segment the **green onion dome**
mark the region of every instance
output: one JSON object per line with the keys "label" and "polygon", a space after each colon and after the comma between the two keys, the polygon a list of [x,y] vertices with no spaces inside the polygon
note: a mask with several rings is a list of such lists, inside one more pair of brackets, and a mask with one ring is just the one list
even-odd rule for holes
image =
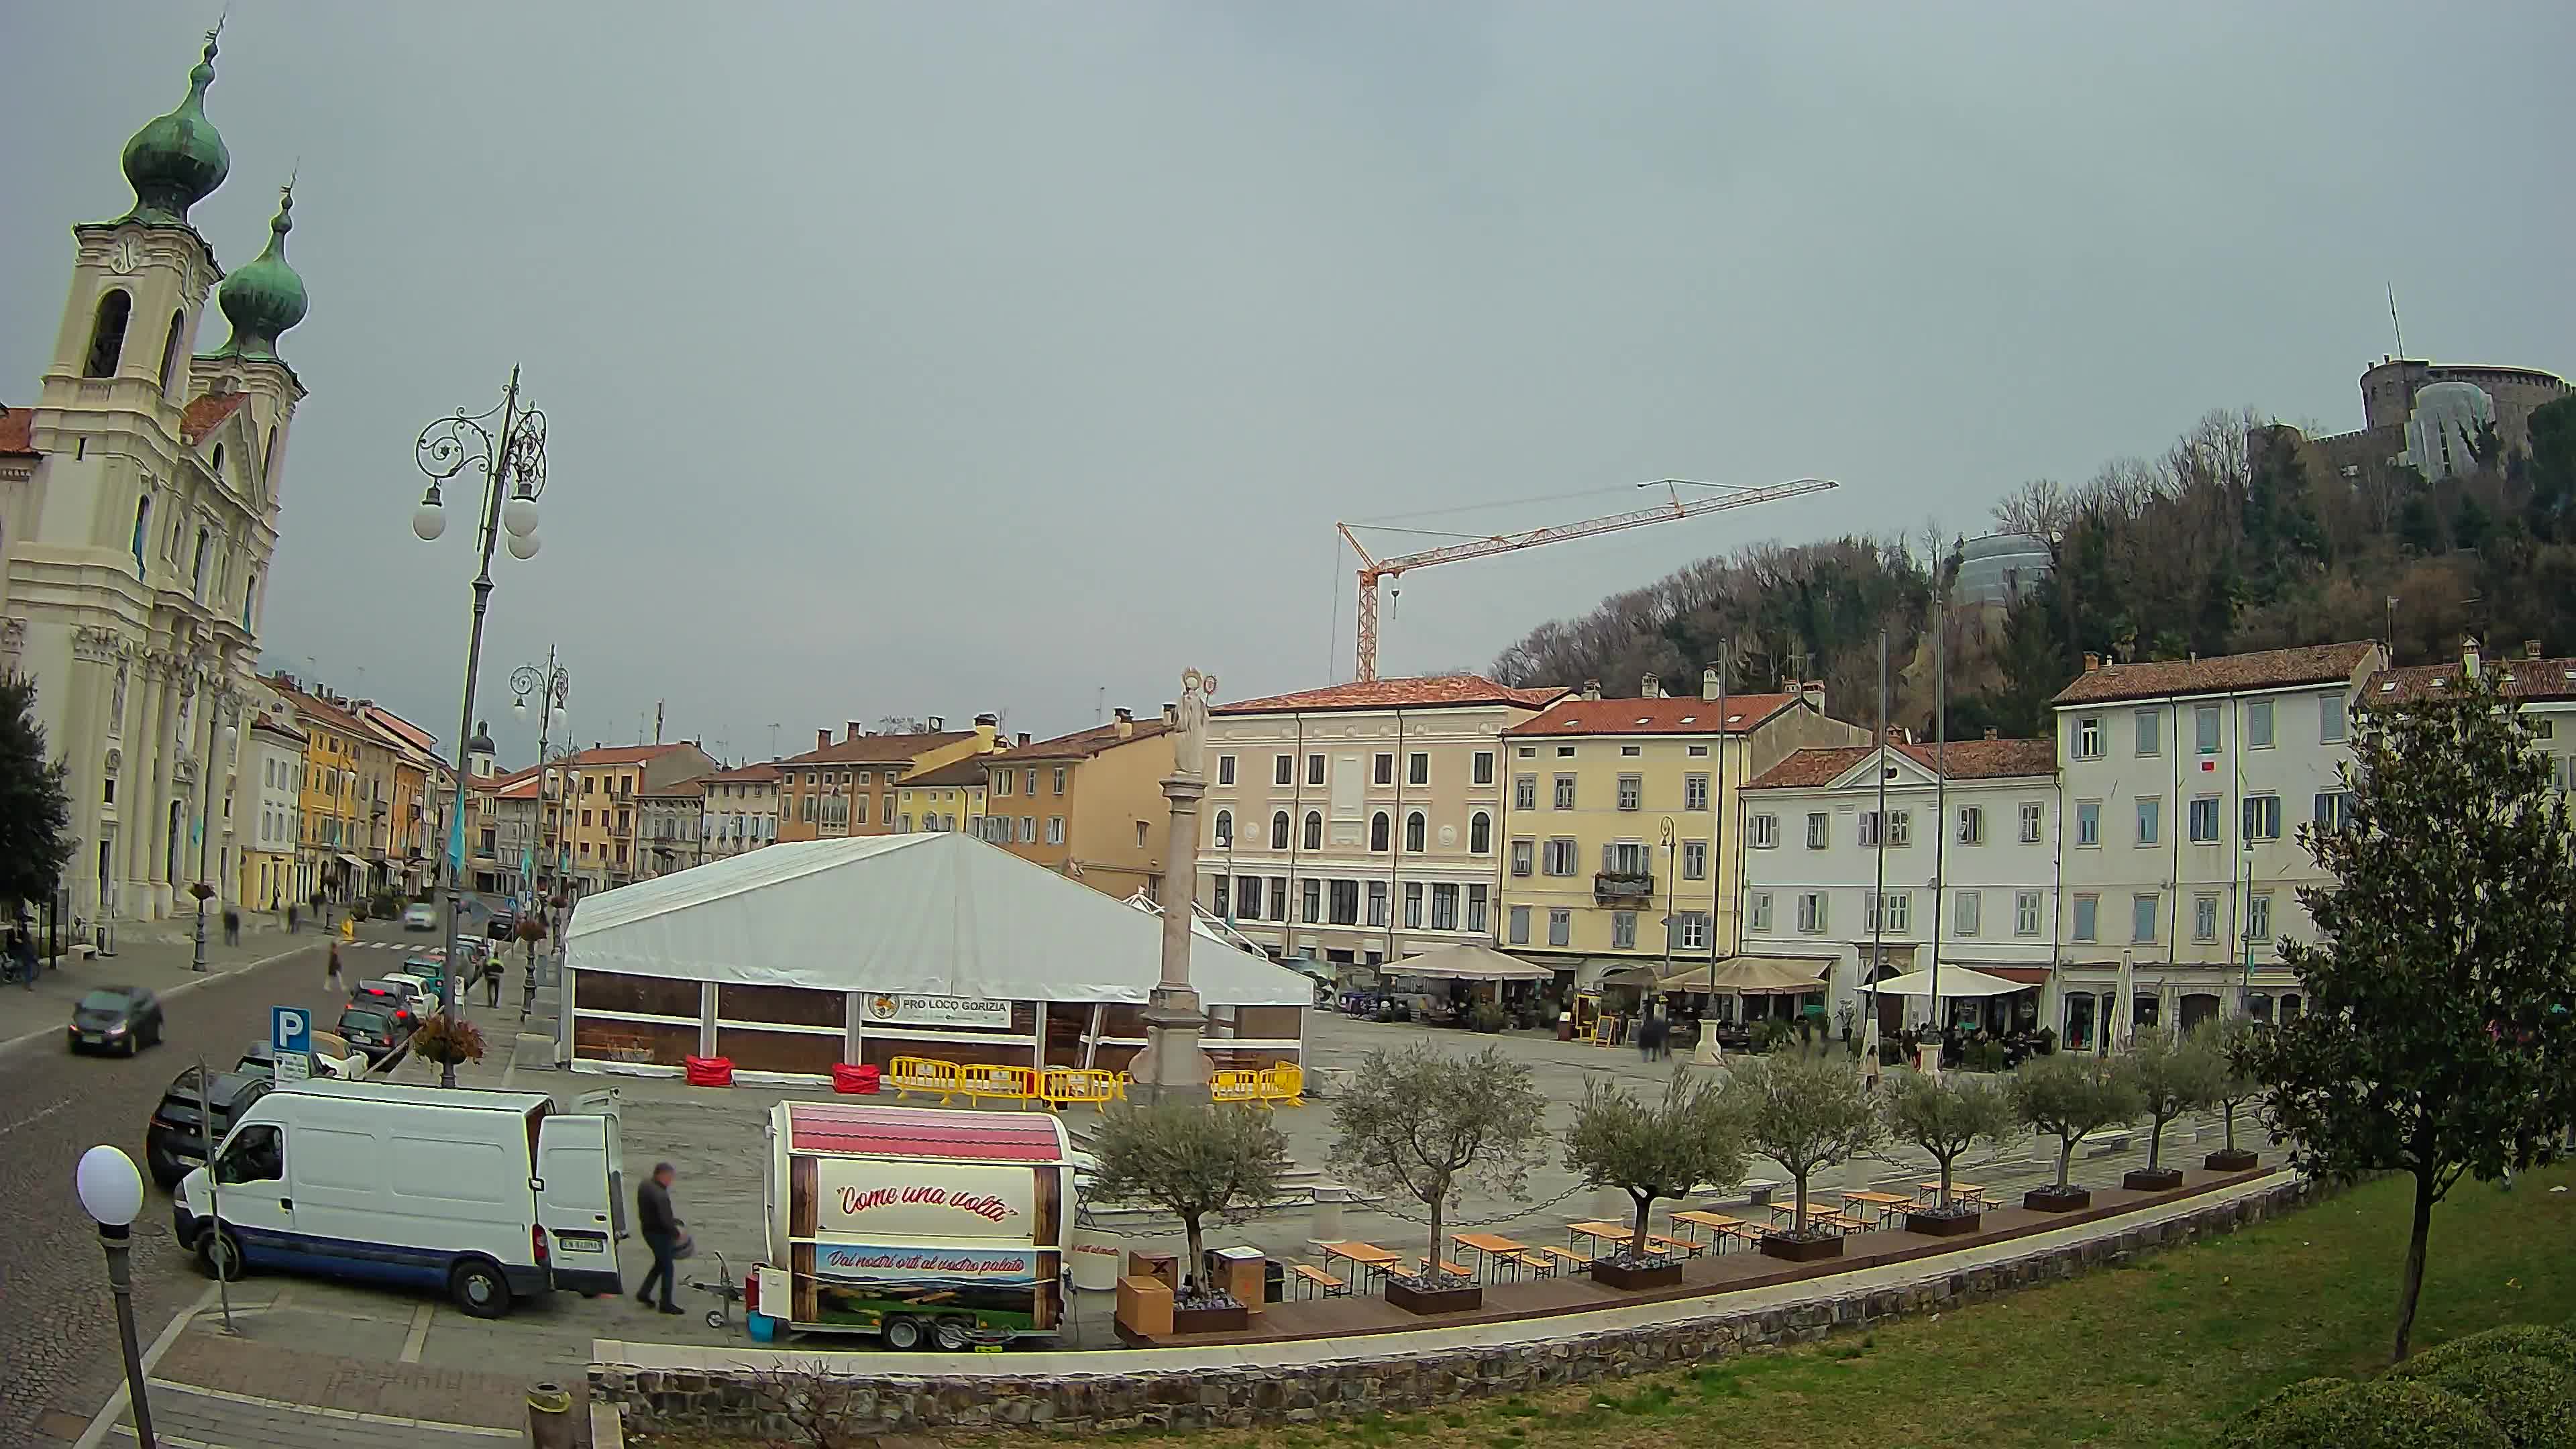
{"label": "green onion dome", "polygon": [[189,207],[214,192],[229,172],[229,155],[222,138],[204,112],[205,93],[214,79],[215,37],[209,33],[201,61],[191,72],[189,93],[176,109],[149,122],[128,141],[122,154],[122,168],[135,193],[136,204],[123,220],[169,225],[187,225]]}
{"label": "green onion dome", "polygon": [[292,184],[282,190],[280,206],[271,223],[272,236],[268,247],[252,262],[230,273],[221,284],[218,301],[232,328],[232,337],[217,355],[276,360],[279,336],[305,318],[308,304],[304,283],[284,257],[285,238],[291,229]]}

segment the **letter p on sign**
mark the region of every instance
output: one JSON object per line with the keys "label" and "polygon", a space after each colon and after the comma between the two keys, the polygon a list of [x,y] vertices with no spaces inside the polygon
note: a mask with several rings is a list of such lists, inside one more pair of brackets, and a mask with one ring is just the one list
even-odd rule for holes
{"label": "letter p on sign", "polygon": [[270,1044],[274,1055],[276,1080],[281,1083],[305,1080],[310,1075],[310,1014],[302,1009],[280,1006],[272,1008],[272,1032]]}

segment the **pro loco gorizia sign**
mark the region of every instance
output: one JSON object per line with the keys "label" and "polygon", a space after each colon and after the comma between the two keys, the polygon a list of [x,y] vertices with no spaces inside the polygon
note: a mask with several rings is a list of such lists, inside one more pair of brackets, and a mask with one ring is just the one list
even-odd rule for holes
{"label": "pro loco gorizia sign", "polygon": [[1031,1168],[851,1160],[818,1162],[818,1227],[821,1232],[865,1234],[879,1241],[901,1237],[1030,1239],[1036,1227],[1036,1177]]}
{"label": "pro loco gorizia sign", "polygon": [[1013,1249],[969,1250],[862,1245],[832,1245],[816,1251],[816,1276],[855,1282],[938,1282],[1003,1284],[1037,1281],[1037,1253]]}
{"label": "pro loco gorizia sign", "polygon": [[886,994],[868,994],[862,1002],[866,1023],[1005,1030],[1011,1026],[1012,1003],[1002,999]]}

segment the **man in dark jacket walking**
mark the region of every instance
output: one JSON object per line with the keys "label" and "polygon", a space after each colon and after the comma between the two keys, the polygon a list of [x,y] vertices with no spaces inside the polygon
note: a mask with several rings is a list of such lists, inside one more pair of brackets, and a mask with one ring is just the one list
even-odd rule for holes
{"label": "man in dark jacket walking", "polygon": [[637,1293],[639,1303],[654,1305],[654,1284],[660,1281],[659,1310],[670,1315],[683,1311],[673,1302],[676,1250],[681,1237],[681,1222],[674,1213],[669,1190],[676,1171],[671,1163],[659,1162],[637,1193],[637,1225],[652,1255],[652,1265]]}

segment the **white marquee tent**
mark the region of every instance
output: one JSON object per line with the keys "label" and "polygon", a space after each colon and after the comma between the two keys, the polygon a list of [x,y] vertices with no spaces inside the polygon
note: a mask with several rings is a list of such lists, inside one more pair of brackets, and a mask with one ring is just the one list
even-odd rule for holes
{"label": "white marquee tent", "polygon": [[[740,985],[1063,1003],[1145,1003],[1159,978],[1161,920],[964,833],[919,833],[776,845],[580,900],[565,934],[565,964],[578,994],[580,973],[597,972]],[[1208,1008],[1311,1005],[1312,985],[1295,971],[1233,947],[1201,924],[1192,933],[1191,982]]]}

